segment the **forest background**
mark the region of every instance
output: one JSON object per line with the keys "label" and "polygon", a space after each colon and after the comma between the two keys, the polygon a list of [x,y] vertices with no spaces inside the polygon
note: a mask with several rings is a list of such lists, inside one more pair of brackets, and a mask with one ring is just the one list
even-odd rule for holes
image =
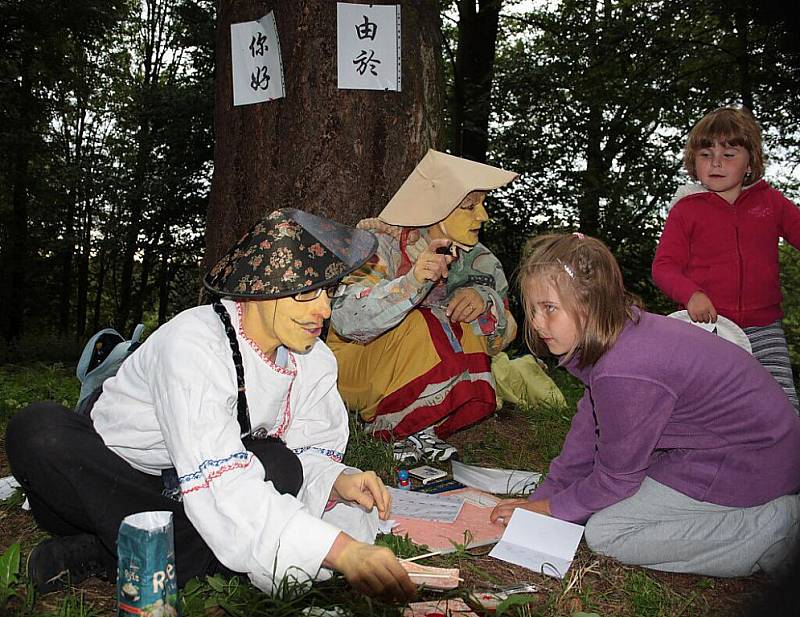
{"label": "forest background", "polygon": [[[0,0],[0,318],[0,362],[73,359],[90,333],[110,325],[125,333],[142,320],[150,332],[174,314],[198,302],[214,159],[215,3],[208,0],[74,0]],[[777,5],[736,0],[516,2],[512,0],[440,1],[443,135],[439,148],[521,172],[522,179],[493,198],[483,239],[512,274],[526,236],[552,229],[580,230],[603,238],[618,257],[628,285],[654,310],[669,311],[673,305],[654,288],[648,271],[671,196],[687,178],[680,165],[681,147],[692,124],[711,108],[727,104],[746,104],[763,126],[768,180],[796,202],[800,196],[800,105],[798,24]],[[800,363],[800,299],[793,291],[800,280],[800,257],[791,247],[782,247],[785,323],[797,376]],[[339,206],[339,219],[352,224],[355,214]],[[266,203],[263,210],[303,203]],[[371,215],[386,204],[373,203]]]}

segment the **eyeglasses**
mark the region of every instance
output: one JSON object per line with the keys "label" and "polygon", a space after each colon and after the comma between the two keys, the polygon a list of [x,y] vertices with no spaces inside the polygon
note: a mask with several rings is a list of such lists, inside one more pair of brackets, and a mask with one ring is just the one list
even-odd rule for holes
{"label": "eyeglasses", "polygon": [[291,297],[298,302],[308,302],[317,299],[324,291],[331,300],[334,296],[339,286],[339,282],[323,287],[319,287],[313,290],[298,293]]}

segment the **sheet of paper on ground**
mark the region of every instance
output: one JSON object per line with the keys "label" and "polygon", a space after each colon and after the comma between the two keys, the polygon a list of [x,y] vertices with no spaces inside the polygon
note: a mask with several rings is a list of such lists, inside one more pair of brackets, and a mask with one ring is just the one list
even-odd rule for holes
{"label": "sheet of paper on ground", "polygon": [[519,565],[540,573],[559,578],[563,578],[571,564],[585,527],[551,517],[518,508],[513,513],[503,536],[489,554],[490,556]]}
{"label": "sheet of paper on ground", "polygon": [[454,522],[450,523],[425,521],[396,515],[393,503],[392,518],[397,522],[391,533],[398,535],[407,535],[415,544],[426,545],[433,551],[451,552],[455,550],[455,544],[466,544],[468,548],[495,543],[502,535],[504,529],[501,524],[489,522],[489,514],[500,498],[472,489],[468,488],[439,494],[443,496],[457,496],[464,501],[460,513]]}
{"label": "sheet of paper on ground", "polygon": [[533,491],[541,478],[541,474],[528,471],[488,468],[467,465],[456,461],[452,461],[452,470],[454,479],[468,486],[494,494],[527,494]]}
{"label": "sheet of paper on ground", "polygon": [[460,598],[450,598],[437,601],[418,602],[410,603],[405,609],[403,613],[403,617],[427,617],[435,615],[449,617],[477,617],[477,614],[473,612],[469,606]]}
{"label": "sheet of paper on ground", "polygon": [[13,476],[7,476],[0,479],[0,501],[7,499],[13,495],[17,488],[20,488],[20,485]]}
{"label": "sheet of paper on ground", "polygon": [[450,493],[430,494],[397,489],[388,487],[392,500],[391,516],[396,519],[400,517],[430,521],[438,521],[451,523],[456,520],[462,508],[464,501],[460,496],[454,496]]}

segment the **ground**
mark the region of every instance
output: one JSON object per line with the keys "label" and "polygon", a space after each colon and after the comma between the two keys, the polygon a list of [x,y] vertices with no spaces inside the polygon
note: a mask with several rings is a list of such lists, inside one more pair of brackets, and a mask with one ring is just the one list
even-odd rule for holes
{"label": "ground", "polygon": [[[531,596],[529,606],[514,609],[521,615],[570,615],[582,611],[603,616],[734,616],[743,614],[748,604],[764,589],[765,579],[761,576],[736,579],[720,579],[655,572],[621,565],[612,560],[594,555],[581,543],[574,563],[564,580],[552,579],[486,556],[489,547],[428,560],[427,565],[458,566],[464,579],[461,590],[484,588],[491,584],[503,586],[527,581],[537,584],[542,591]],[[510,461],[541,469],[546,463],[546,448],[535,448],[536,432],[549,432],[548,426],[566,412],[550,410],[546,417],[537,417],[537,411],[523,412],[514,408],[503,410],[478,425],[461,432],[451,438],[467,462],[511,467]],[[18,540],[23,546],[23,563],[28,550],[45,535],[38,529],[30,514],[6,501],[0,508],[0,554]],[[83,597],[84,605],[91,605],[95,615],[115,615],[115,586],[91,578],[74,589],[72,600]],[[65,615],[86,613],[65,611],[65,593],[56,593],[36,599],[37,611]],[[202,615],[251,615],[276,613],[236,612],[228,602],[226,610],[212,601]],[[8,475],[4,444],[0,444],[0,475]],[[21,611],[22,600],[12,600],[11,610]],[[422,598],[440,598],[428,591]],[[391,609],[374,607],[379,613]]]}

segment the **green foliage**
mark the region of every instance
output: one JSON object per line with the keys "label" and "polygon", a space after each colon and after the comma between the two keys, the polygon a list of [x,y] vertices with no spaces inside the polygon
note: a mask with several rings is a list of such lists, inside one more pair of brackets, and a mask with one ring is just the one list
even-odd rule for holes
{"label": "green foliage", "polygon": [[696,614],[690,609],[697,599],[695,592],[687,597],[675,592],[642,570],[630,571],[625,579],[624,588],[634,613],[638,617],[660,617],[677,614]]}
{"label": "green foliage", "polygon": [[17,593],[16,588],[19,582],[20,562],[20,543],[13,543],[0,558],[0,612],[3,611],[10,598],[14,597]]}
{"label": "green foliage", "polygon": [[28,365],[0,365],[0,426],[3,430],[9,418],[18,410],[36,401],[53,400],[61,403],[70,408],[74,408],[79,392],[79,384],[74,373],[74,367],[68,367],[62,364],[52,364],[35,363]]}
{"label": "green foliage", "polygon": [[393,457],[392,444],[373,439],[371,435],[367,434],[357,412],[350,411],[350,436],[344,458],[344,463],[357,468],[373,470],[386,482],[394,485],[394,471],[396,463]]}

